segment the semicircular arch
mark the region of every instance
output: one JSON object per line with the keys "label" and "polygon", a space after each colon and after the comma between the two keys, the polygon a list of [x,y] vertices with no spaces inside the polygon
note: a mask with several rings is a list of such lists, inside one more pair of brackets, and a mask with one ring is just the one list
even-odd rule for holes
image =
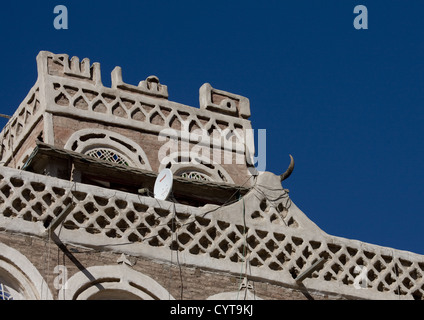
{"label": "semicircular arch", "polygon": [[120,158],[128,160],[130,166],[148,170],[152,170],[146,154],[141,146],[136,143],[132,140],[122,135],[112,131],[101,129],[90,128],[88,129],[84,129],[74,132],[67,141],[64,147],[65,149],[84,154],[88,154],[94,150],[101,151],[101,149],[114,153]]}
{"label": "semicircular arch", "polygon": [[77,273],[67,280],[65,289],[60,291],[59,295],[59,299],[64,300],[69,300],[118,299],[164,300],[174,300],[171,294],[157,282],[151,278],[139,272],[124,264],[119,265],[93,266]]}
{"label": "semicircular arch", "polygon": [[188,176],[195,176],[196,173],[205,178],[200,180],[209,180],[217,182],[225,182],[233,184],[233,180],[226,170],[219,164],[204,156],[189,152],[177,152],[171,154],[162,160],[158,172],[165,168],[169,168],[175,176],[181,176],[184,174]]}
{"label": "semicircular arch", "polygon": [[52,295],[46,282],[37,269],[31,262],[30,260],[17,250],[2,243],[0,243],[0,283],[2,284],[3,290],[7,290],[11,294],[11,298],[15,300],[52,300]]}

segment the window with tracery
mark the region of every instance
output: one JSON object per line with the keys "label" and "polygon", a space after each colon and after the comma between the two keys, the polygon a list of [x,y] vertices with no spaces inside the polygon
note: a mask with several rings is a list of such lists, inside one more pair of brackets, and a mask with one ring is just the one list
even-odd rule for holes
{"label": "window with tracery", "polygon": [[10,293],[2,283],[0,283],[0,300],[13,300],[13,296]]}
{"label": "window with tracery", "polygon": [[102,160],[122,165],[129,166],[129,162],[126,158],[115,151],[111,149],[105,148],[95,148],[86,153],[86,155]]}
{"label": "window with tracery", "polygon": [[195,180],[204,181],[211,181],[210,177],[205,174],[201,173],[202,172],[192,171],[186,171],[188,172],[184,172],[180,175],[181,177]]}
{"label": "window with tracery", "polygon": [[222,182],[234,184],[234,182],[231,177],[222,166],[216,163],[212,163],[210,159],[203,157],[193,157],[190,153],[182,152],[177,152],[168,156],[168,160],[160,164],[159,171],[164,168],[167,168],[171,170],[175,176],[181,177],[194,180],[209,182]]}

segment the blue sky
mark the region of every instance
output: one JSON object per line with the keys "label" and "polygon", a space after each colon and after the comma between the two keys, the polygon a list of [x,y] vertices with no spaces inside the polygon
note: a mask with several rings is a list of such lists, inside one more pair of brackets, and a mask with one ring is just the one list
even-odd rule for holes
{"label": "blue sky", "polygon": [[[291,153],[296,161],[295,173],[282,185],[290,190],[291,198],[317,225],[330,234],[424,254],[423,230],[424,226],[424,152],[423,148],[424,96],[424,2],[418,0],[400,1],[328,0],[278,1],[50,1],[9,1],[3,4],[0,16],[2,70],[0,77],[1,113],[12,114],[36,80],[35,56],[41,50],[63,53],[101,63],[103,85],[110,86],[110,73],[117,64],[122,67],[124,81],[134,85],[154,73],[168,88],[170,100],[198,107],[198,88],[207,81],[215,88],[246,96],[250,99],[253,128],[267,130],[267,170],[280,175],[287,167]],[[68,30],[56,30],[53,26],[55,5],[65,5],[68,10]],[[368,8],[368,30],[356,30],[353,25],[355,6],[361,4]]]}

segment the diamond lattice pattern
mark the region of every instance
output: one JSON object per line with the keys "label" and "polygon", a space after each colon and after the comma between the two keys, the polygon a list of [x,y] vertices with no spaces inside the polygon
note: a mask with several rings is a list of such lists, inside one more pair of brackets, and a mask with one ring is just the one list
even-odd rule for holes
{"label": "diamond lattice pattern", "polygon": [[59,214],[71,200],[77,205],[64,222],[63,227],[70,232],[81,231],[93,238],[102,239],[108,243],[125,243],[179,251],[188,254],[194,259],[207,257],[215,261],[238,264],[248,261],[251,267],[273,273],[287,275],[294,279],[320,258],[326,258],[324,265],[312,274],[313,281],[322,281],[337,288],[341,285],[354,286],[358,276],[357,266],[366,267],[366,275],[362,282],[364,287],[378,292],[423,300],[424,292],[424,261],[422,256],[413,254],[406,256],[395,250],[341,238],[310,235],[287,209],[288,203],[287,197],[281,197],[278,203],[272,204],[254,190],[245,196],[251,208],[246,208],[244,219],[235,219],[233,215],[223,213],[216,215],[197,208],[180,205],[175,206],[172,203],[86,185],[75,185],[69,182],[7,168],[0,168],[0,197],[2,222],[20,219],[22,225],[40,222],[46,225]]}

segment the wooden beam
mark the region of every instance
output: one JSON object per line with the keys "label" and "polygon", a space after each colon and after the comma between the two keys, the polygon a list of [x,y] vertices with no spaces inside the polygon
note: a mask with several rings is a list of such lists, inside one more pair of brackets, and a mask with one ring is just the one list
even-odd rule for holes
{"label": "wooden beam", "polygon": [[320,258],[320,259],[313,264],[296,278],[295,281],[297,282],[301,282],[306,278],[308,277],[325,262],[325,258],[323,257]]}
{"label": "wooden beam", "polygon": [[48,232],[53,232],[64,220],[75,207],[75,204],[72,202],[68,204],[56,218],[52,220],[50,224],[46,227],[45,233],[48,234],[50,233]]}

